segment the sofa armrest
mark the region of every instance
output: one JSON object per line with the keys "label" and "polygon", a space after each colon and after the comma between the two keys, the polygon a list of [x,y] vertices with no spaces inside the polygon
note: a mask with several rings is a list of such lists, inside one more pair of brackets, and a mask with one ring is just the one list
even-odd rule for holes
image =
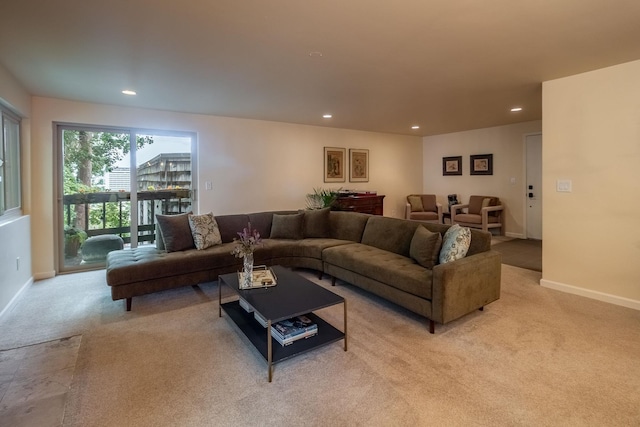
{"label": "sofa armrest", "polygon": [[501,270],[501,254],[496,251],[490,250],[447,263],[436,265],[433,270],[432,320],[444,324],[463,316],[486,305],[500,298]]}

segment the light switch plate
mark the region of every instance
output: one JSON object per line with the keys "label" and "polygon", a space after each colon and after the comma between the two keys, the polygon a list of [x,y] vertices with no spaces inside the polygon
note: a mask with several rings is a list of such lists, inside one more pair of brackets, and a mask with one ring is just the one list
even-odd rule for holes
{"label": "light switch plate", "polygon": [[557,192],[571,192],[572,190],[572,181],[570,180],[557,180]]}

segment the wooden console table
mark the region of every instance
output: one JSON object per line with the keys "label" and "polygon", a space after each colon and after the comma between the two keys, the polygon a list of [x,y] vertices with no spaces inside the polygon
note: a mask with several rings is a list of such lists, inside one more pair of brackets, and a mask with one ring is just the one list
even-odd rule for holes
{"label": "wooden console table", "polygon": [[384,195],[359,193],[357,194],[339,196],[333,206],[333,210],[351,211],[376,215],[383,215],[383,203]]}

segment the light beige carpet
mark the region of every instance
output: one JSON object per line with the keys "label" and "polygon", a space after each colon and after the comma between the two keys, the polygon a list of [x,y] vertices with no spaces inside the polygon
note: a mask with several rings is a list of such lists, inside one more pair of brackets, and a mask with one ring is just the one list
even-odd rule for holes
{"label": "light beige carpet", "polygon": [[[620,425],[640,425],[640,312],[539,287],[540,273],[504,265],[501,300],[446,326],[437,325],[435,336],[428,333],[426,320],[346,284],[331,288],[328,278],[319,282],[311,272],[302,274],[348,298],[349,352],[339,342],[276,365],[272,384],[267,382],[266,363],[224,316],[219,319],[216,284],[205,284],[199,289],[190,287],[134,299],[132,312],[125,314],[122,302],[111,302],[103,271],[83,273],[34,284],[37,297],[26,296],[11,313],[0,321],[0,346],[57,335],[84,334],[64,418],[66,426],[107,426],[370,425],[374,426],[415,425]],[[342,306],[325,309],[320,314],[338,326],[342,325]],[[56,310],[37,308],[47,300]],[[51,322],[42,319],[42,312],[52,318]]]}

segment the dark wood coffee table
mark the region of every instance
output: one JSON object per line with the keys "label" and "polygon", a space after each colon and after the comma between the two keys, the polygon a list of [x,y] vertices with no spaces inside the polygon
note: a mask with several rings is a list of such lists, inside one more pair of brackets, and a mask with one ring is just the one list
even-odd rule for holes
{"label": "dark wood coffee table", "polygon": [[[347,304],[344,298],[304,278],[295,272],[280,266],[271,267],[277,277],[277,285],[272,287],[243,290],[239,290],[238,273],[220,275],[218,279],[219,295],[219,314],[221,318],[223,309],[259,352],[266,359],[268,366],[268,381],[272,381],[274,364],[305,352],[344,339],[344,351],[347,351]],[[271,335],[271,324],[300,315],[306,315],[318,325],[318,333],[314,336],[298,340],[286,346],[279,344]],[[313,311],[341,303],[344,307],[343,332],[313,313]],[[239,299],[222,303],[222,284],[227,286],[250,305],[267,321],[267,328],[263,327],[254,317],[254,313],[249,313],[239,305]]]}

